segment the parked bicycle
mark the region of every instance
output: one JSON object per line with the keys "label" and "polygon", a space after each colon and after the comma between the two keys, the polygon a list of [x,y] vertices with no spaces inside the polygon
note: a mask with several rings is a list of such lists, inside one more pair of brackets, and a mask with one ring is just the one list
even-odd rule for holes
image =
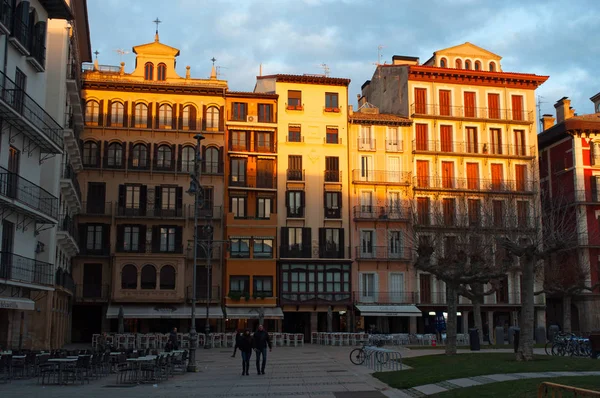
{"label": "parked bicycle", "polygon": [[386,364],[390,359],[390,355],[386,352],[382,352],[378,351],[368,350],[369,347],[380,347],[384,344],[374,346],[367,343],[364,343],[362,347],[354,349],[350,353],[350,359],[353,364],[358,365],[362,364],[373,355],[375,355],[375,360],[382,364]]}
{"label": "parked bicycle", "polygon": [[545,347],[545,350],[548,355],[561,356],[569,355],[570,356],[591,357],[592,353],[591,346],[589,339],[578,336],[572,333],[558,333],[554,338],[552,342],[548,342]]}

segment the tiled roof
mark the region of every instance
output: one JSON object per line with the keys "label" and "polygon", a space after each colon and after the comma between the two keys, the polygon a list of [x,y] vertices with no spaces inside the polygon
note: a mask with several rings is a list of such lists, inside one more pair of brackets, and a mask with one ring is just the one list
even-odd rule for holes
{"label": "tiled roof", "polygon": [[350,121],[363,121],[378,122],[383,124],[387,123],[400,124],[405,124],[409,125],[412,124],[412,120],[408,118],[403,117],[391,114],[379,113],[378,114],[368,113],[356,112],[349,116]]}
{"label": "tiled roof", "polygon": [[570,119],[574,120],[578,120],[592,122],[596,122],[600,123],[600,112],[598,113],[589,114],[574,116]]}
{"label": "tiled roof", "polygon": [[312,84],[335,85],[348,86],[352,80],[346,78],[342,78],[330,77],[319,75],[304,75],[282,74],[274,74],[276,75],[257,76],[257,79],[276,79],[276,81],[281,82],[299,83]]}

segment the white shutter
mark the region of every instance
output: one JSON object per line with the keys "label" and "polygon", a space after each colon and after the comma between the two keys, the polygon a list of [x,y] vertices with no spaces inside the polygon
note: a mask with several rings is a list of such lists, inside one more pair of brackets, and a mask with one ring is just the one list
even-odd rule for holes
{"label": "white shutter", "polygon": [[378,273],[374,273],[373,275],[374,281],[374,292],[373,296],[374,302],[379,302],[379,290],[380,292],[379,285],[379,277]]}
{"label": "white shutter", "polygon": [[404,273],[389,273],[389,285],[390,297],[391,301],[395,303],[399,303],[403,301],[404,283]]}

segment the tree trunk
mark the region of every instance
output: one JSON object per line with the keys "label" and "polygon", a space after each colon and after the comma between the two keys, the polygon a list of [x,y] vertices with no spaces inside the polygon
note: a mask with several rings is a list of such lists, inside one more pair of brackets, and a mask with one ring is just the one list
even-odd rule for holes
{"label": "tree trunk", "polygon": [[520,325],[520,338],[518,350],[516,356],[516,361],[528,361],[533,360],[533,344],[534,322],[535,311],[534,304],[534,269],[537,260],[535,256],[526,254],[520,258],[524,264],[522,280],[522,301]]}
{"label": "tree trunk", "polygon": [[446,295],[448,316],[446,326],[446,355],[455,355],[457,352],[456,338],[457,330],[457,311],[458,301],[457,286],[446,282]]}
{"label": "tree trunk", "polygon": [[562,302],[563,316],[562,327],[562,331],[566,333],[571,333],[571,305],[572,299],[570,295],[565,295],[563,298]]}
{"label": "tree trunk", "polygon": [[[483,326],[481,314],[481,308],[482,302],[481,297],[477,296],[472,299],[473,308],[474,322],[474,326],[478,331],[480,345],[483,344]],[[469,331],[464,331],[467,332]]]}

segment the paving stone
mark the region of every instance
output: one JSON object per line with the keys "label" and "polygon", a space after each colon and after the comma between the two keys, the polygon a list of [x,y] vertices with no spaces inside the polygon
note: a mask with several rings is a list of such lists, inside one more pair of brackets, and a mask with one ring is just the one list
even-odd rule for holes
{"label": "paving stone", "polygon": [[460,387],[469,387],[479,385],[481,385],[481,383],[475,380],[468,378],[461,378],[457,379],[454,379],[448,380],[445,382],[453,384]]}
{"label": "paving stone", "polygon": [[421,392],[426,395],[430,395],[442,392],[448,391],[448,389],[442,387],[435,384],[426,384],[428,385],[416,386],[418,387],[413,387],[413,389]]}
{"label": "paving stone", "polygon": [[493,380],[499,382],[508,381],[512,381],[517,379],[517,378],[510,374],[495,374],[491,375],[486,375],[485,377]]}

